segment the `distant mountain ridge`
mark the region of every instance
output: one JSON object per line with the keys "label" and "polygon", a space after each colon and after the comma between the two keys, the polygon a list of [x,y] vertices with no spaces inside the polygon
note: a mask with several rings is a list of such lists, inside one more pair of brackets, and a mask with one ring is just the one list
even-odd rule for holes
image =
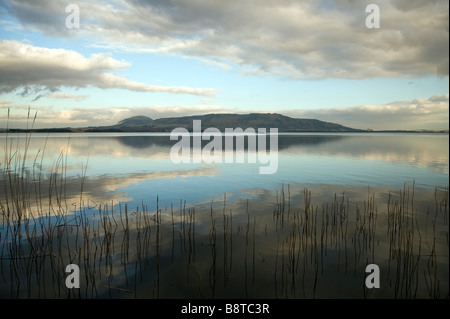
{"label": "distant mountain ridge", "polygon": [[339,124],[312,119],[293,118],[283,115],[275,113],[252,113],[248,114],[212,114],[154,119],[142,115],[126,118],[113,125],[70,128],[72,127],[59,128],[27,129],[0,129],[0,133],[9,132],[34,132],[59,133],[108,132],[170,132],[176,128],[182,127],[192,131],[193,120],[201,120],[201,126],[202,130],[211,127],[217,128],[223,132],[227,128],[240,128],[244,129],[251,127],[256,130],[259,128],[277,128],[279,132],[367,132],[416,133],[449,133],[449,130],[395,130],[397,129],[387,130],[357,129],[344,126]]}
{"label": "distant mountain ridge", "polygon": [[127,118],[118,122],[118,123],[113,126],[128,127],[138,126],[147,125],[151,125],[151,124],[153,121],[154,120],[146,116],[132,116],[134,117]]}
{"label": "distant mountain ridge", "polygon": [[360,130],[344,126],[334,123],[326,122],[315,119],[303,119],[293,118],[279,114],[273,113],[268,114],[262,113],[252,113],[248,114],[211,114],[154,119],[144,116],[136,116],[124,119],[112,126],[96,127],[92,127],[87,130],[103,131],[107,130],[120,131],[138,131],[161,132],[170,132],[175,128],[182,127],[192,131],[193,120],[201,120],[202,129],[210,127],[217,128],[222,131],[226,128],[235,128],[239,127],[243,129],[250,128],[278,128],[278,132],[339,132],[362,131]]}
{"label": "distant mountain ridge", "polygon": [[211,114],[153,119],[146,116],[135,116],[128,118],[122,120],[113,125],[103,126],[93,126],[81,128],[55,128],[24,130],[14,129],[8,130],[11,132],[30,131],[39,132],[171,132],[173,129],[181,127],[192,131],[193,120],[201,120],[201,126],[203,130],[209,127],[213,127],[223,131],[227,128],[240,128],[245,129],[250,127],[255,129],[262,128],[277,128],[279,132],[360,132],[366,130],[355,129],[334,123],[321,121],[316,119],[305,119],[293,118],[283,115],[275,113],[252,113],[248,114]]}

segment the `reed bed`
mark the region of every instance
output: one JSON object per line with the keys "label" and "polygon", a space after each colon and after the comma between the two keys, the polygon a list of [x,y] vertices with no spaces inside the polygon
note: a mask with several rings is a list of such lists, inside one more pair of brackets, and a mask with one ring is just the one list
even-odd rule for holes
{"label": "reed bed", "polygon": [[[185,297],[206,298],[218,298],[233,295],[249,298],[261,296],[275,298],[316,298],[327,297],[334,278],[350,286],[349,293],[354,297],[422,298],[448,298],[448,287],[442,284],[448,274],[442,267],[448,266],[448,240],[443,242],[436,229],[439,223],[447,223],[448,205],[446,201],[439,203],[436,210],[420,217],[410,204],[408,189],[404,189],[397,201],[390,194],[385,212],[381,216],[372,196],[361,207],[357,204],[352,205],[344,195],[336,195],[329,204],[312,205],[310,190],[304,190],[304,207],[286,209],[284,198],[276,205],[270,221],[251,210],[251,202],[247,201],[243,212],[236,212],[226,207],[225,199],[221,210],[212,202],[209,211],[209,232],[197,231],[197,208],[180,206],[179,217],[172,210],[158,208],[150,212],[145,204],[132,210],[127,204],[106,204],[93,208],[82,203],[76,210],[66,211],[66,205],[25,205],[40,211],[30,213],[27,219],[16,213],[17,200],[2,203],[2,217],[0,263],[1,281],[0,290],[3,297],[12,298],[168,298],[178,286],[184,287]],[[364,266],[371,263],[381,264],[383,288],[378,291],[364,287]],[[80,266],[81,289],[67,289],[64,284],[66,265],[74,263]],[[388,224],[380,227],[380,219]],[[347,296],[335,294],[336,299]]]}
{"label": "reed bed", "polygon": [[[290,185],[283,185],[265,205],[255,200],[231,201],[224,195],[223,200],[191,206],[181,199],[178,206],[160,207],[158,196],[133,206],[129,203],[93,203],[84,189],[86,166],[82,171],[79,183],[80,191],[77,201],[67,202],[66,175],[67,151],[63,150],[48,174],[40,169],[45,149],[30,157],[27,151],[31,136],[24,134],[24,149],[8,140],[6,144],[4,163],[1,168],[0,235],[0,298],[305,298],[448,298],[448,208],[449,190],[435,188],[434,201],[425,206],[416,204],[416,185],[405,185],[403,189],[388,193],[382,202],[369,189],[365,200],[353,202],[345,193],[334,194],[327,200],[314,201],[310,190],[293,193]],[[365,266],[376,263],[381,269],[381,289],[365,288]],[[70,263],[80,266],[80,289],[70,289],[65,286],[66,268]]]}

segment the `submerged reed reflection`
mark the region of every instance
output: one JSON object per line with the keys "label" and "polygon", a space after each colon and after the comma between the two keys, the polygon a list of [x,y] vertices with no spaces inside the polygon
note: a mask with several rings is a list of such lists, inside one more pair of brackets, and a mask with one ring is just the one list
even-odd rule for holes
{"label": "submerged reed reflection", "polygon": [[[190,202],[180,198],[178,209],[170,199],[148,194],[148,188],[138,185],[147,193],[138,202],[118,192],[106,197],[101,179],[90,178],[84,165],[79,179],[69,175],[66,147],[48,171],[42,169],[43,153],[38,153],[31,165],[18,153],[7,153],[1,169],[0,222],[0,298],[397,298],[449,298],[448,186],[432,190],[427,186],[407,183],[397,192],[394,186],[371,189],[361,186],[288,183],[279,187],[252,188],[239,185],[245,192],[225,192],[214,200],[210,200],[218,190],[205,195],[208,200]],[[381,272],[381,289],[368,289],[364,284],[367,264],[378,264]],[[76,263],[80,269],[80,289],[70,289],[65,286],[65,266]],[[212,179],[197,187],[211,188],[213,184],[219,189],[223,177],[201,175]],[[172,187],[186,180],[179,179],[168,184]],[[172,193],[182,198],[184,194],[171,189]],[[108,176],[106,180],[110,182],[121,178]],[[191,183],[186,183],[183,188],[190,192]],[[337,138],[333,143],[346,140]]]}
{"label": "submerged reed reflection", "polygon": [[[169,210],[156,206],[156,211],[150,212],[145,204],[131,211],[127,205],[111,204],[100,206],[94,211],[87,206],[83,206],[72,212],[67,211],[58,218],[49,214],[32,219],[8,218],[6,206],[2,206],[2,248],[0,254],[1,277],[0,290],[2,298],[220,298],[228,297],[262,298],[448,298],[448,189],[435,191],[435,207],[424,210],[423,203],[415,201],[416,192],[413,186],[406,186],[397,194],[390,193],[384,208],[375,202],[374,194],[369,193],[363,203],[352,203],[345,194],[335,195],[329,202],[313,203],[310,190],[303,189],[303,207],[293,206],[290,199],[291,190],[289,186],[272,195],[278,199],[273,206],[257,201],[229,202],[225,196],[222,203],[212,203],[208,206],[189,207],[180,204],[180,215],[176,217],[171,206]],[[82,275],[80,289],[69,289],[64,286],[64,267],[71,262],[79,265]],[[382,273],[380,289],[368,289],[364,286],[365,266],[371,263],[379,264]],[[180,241],[180,251],[175,250],[176,230]]]}

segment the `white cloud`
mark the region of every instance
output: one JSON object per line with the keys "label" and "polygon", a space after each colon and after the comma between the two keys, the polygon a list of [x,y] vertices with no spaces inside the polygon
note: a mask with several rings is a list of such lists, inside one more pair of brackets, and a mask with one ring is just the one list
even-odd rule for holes
{"label": "white cloud", "polygon": [[6,108],[10,107],[11,103],[12,102],[8,101],[0,100],[0,108]]}
{"label": "white cloud", "polygon": [[44,96],[47,98],[60,99],[74,99],[78,101],[83,100],[87,98],[87,95],[75,95],[69,94],[62,92],[59,91],[57,92],[50,93]]}
{"label": "white cloud", "polygon": [[[174,117],[190,115],[199,115],[207,113],[243,113],[235,108],[227,108],[216,105],[208,104],[193,105],[195,106],[175,105],[160,105],[129,107],[90,108],[77,108],[61,110],[43,106],[31,106],[33,116],[37,111],[37,118],[34,128],[67,127],[84,127],[91,126],[112,125],[126,118],[139,115],[143,115],[155,119],[159,118]],[[0,127],[6,127],[6,120],[11,128],[22,128],[26,127],[27,113],[29,106],[21,105],[14,105],[6,101],[0,101],[0,109],[5,109],[10,108],[10,116],[7,120],[7,111],[0,112]]]}
{"label": "white cloud", "polygon": [[15,41],[0,40],[0,93],[12,92],[16,90],[23,90],[21,95],[38,94],[35,100],[43,96],[42,91],[48,91],[53,92],[62,87],[73,87],[77,88],[94,87],[106,89],[113,88],[144,92],[163,92],[183,94],[191,94],[203,96],[214,96],[216,92],[212,89],[183,87],[179,86],[158,86],[129,80],[110,72],[121,70],[131,66],[127,62],[115,60],[110,54],[94,54],[87,58],[72,50],[43,48]]}
{"label": "white cloud", "polygon": [[323,109],[305,110],[293,110],[281,111],[279,112],[294,117],[313,118],[361,129],[391,130],[440,129],[449,130],[449,93],[442,95],[436,95],[429,98],[419,98],[409,101],[397,101],[382,105],[365,105],[349,107]]}

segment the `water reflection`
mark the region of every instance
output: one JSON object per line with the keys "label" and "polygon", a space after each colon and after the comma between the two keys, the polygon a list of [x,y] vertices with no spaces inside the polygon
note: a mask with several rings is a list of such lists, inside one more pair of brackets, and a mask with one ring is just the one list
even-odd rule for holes
{"label": "water reflection", "polygon": [[[168,135],[98,134],[62,135],[33,136],[25,153],[26,139],[12,135],[10,141],[4,141],[0,181],[1,222],[0,227],[0,298],[374,298],[448,298],[448,135],[306,134],[280,135],[279,146],[280,166],[276,175],[258,175],[256,164],[192,164],[176,165],[170,161],[169,152],[173,144]],[[378,263],[382,272],[380,290],[369,290],[364,287],[365,267],[368,263]],[[65,266],[71,263],[79,264],[81,271],[81,290],[68,290],[64,284]]]}
{"label": "water reflection", "polygon": [[[297,155],[308,154],[317,154],[323,156],[337,156],[370,160],[378,160],[407,163],[419,166],[430,166],[448,173],[448,139],[448,135],[412,134],[362,134],[358,133],[329,135],[316,133],[311,135],[307,134],[279,134],[278,147],[282,154],[293,154]],[[142,151],[146,149],[158,153],[170,154],[170,148],[176,143],[165,136],[116,136],[115,139],[125,146]],[[202,147],[209,142],[202,141]]]}
{"label": "water reflection", "polygon": [[[385,133],[371,134],[356,133],[312,134],[288,134],[280,133],[278,145],[281,155],[315,155],[327,157],[340,157],[367,160],[377,160],[401,163],[433,168],[448,174],[448,161],[449,157],[448,134],[389,134]],[[34,155],[42,151],[44,157],[54,158],[66,149],[71,156],[82,159],[108,156],[110,158],[129,158],[170,159],[170,149],[177,141],[171,141],[168,134],[136,134],[121,134],[106,133],[102,134],[33,134],[27,152]],[[26,140],[23,134],[8,134],[8,144],[4,138],[0,139],[3,153],[5,146],[22,149]],[[209,141],[202,141],[203,146]]]}
{"label": "water reflection", "polygon": [[[145,199],[140,206],[122,205],[104,205],[90,209],[86,206],[69,215],[61,214],[50,222],[47,216],[23,222],[22,229],[13,223],[5,223],[2,229],[10,231],[2,237],[0,296],[4,297],[33,298],[448,298],[448,191],[418,192],[410,185],[388,194],[380,190],[351,189],[348,193],[317,193],[299,186],[287,185],[276,191],[248,190],[255,195],[252,199],[222,197],[207,203],[192,205],[182,200],[167,206],[160,206],[158,201],[150,204]],[[64,285],[64,266],[70,263],[79,264],[82,275],[79,290],[69,290]],[[376,263],[381,269],[381,288],[376,290],[364,288],[365,268],[368,263]],[[435,207],[428,206],[431,201],[437,203]]]}
{"label": "water reflection", "polygon": [[[440,134],[279,134],[278,171],[272,175],[259,175],[259,163],[225,164],[186,163],[176,164],[170,160],[170,149],[175,142],[170,140],[168,134],[35,134],[30,137],[24,171],[31,180],[50,180],[57,169],[64,177],[66,194],[72,187],[74,196],[82,190],[98,203],[115,198],[119,201],[138,202],[143,198],[159,196],[165,205],[182,198],[191,203],[200,203],[213,198],[219,198],[226,193],[236,196],[248,189],[262,189],[277,190],[281,184],[319,185],[322,189],[327,185],[384,187],[388,189],[400,189],[404,182],[415,183],[417,187],[432,189],[437,186],[448,186],[448,135]],[[7,139],[0,139],[4,146],[2,150],[14,150],[14,152],[4,152],[1,162],[21,166],[26,140],[25,135],[9,134]],[[7,158],[8,153],[13,154],[12,160]],[[2,178],[0,185],[4,189],[4,179]],[[48,189],[47,185],[39,190]]]}
{"label": "water reflection", "polygon": [[[324,143],[331,143],[347,137],[342,135],[291,135],[279,134],[279,141],[278,146],[280,150],[289,148],[290,146],[301,145],[316,145]],[[139,149],[143,149],[161,146],[172,147],[175,143],[175,141],[169,139],[165,136],[119,136],[115,137],[119,142],[128,147]],[[202,146],[206,145],[209,141],[202,141]],[[237,145],[233,144],[235,151]]]}

